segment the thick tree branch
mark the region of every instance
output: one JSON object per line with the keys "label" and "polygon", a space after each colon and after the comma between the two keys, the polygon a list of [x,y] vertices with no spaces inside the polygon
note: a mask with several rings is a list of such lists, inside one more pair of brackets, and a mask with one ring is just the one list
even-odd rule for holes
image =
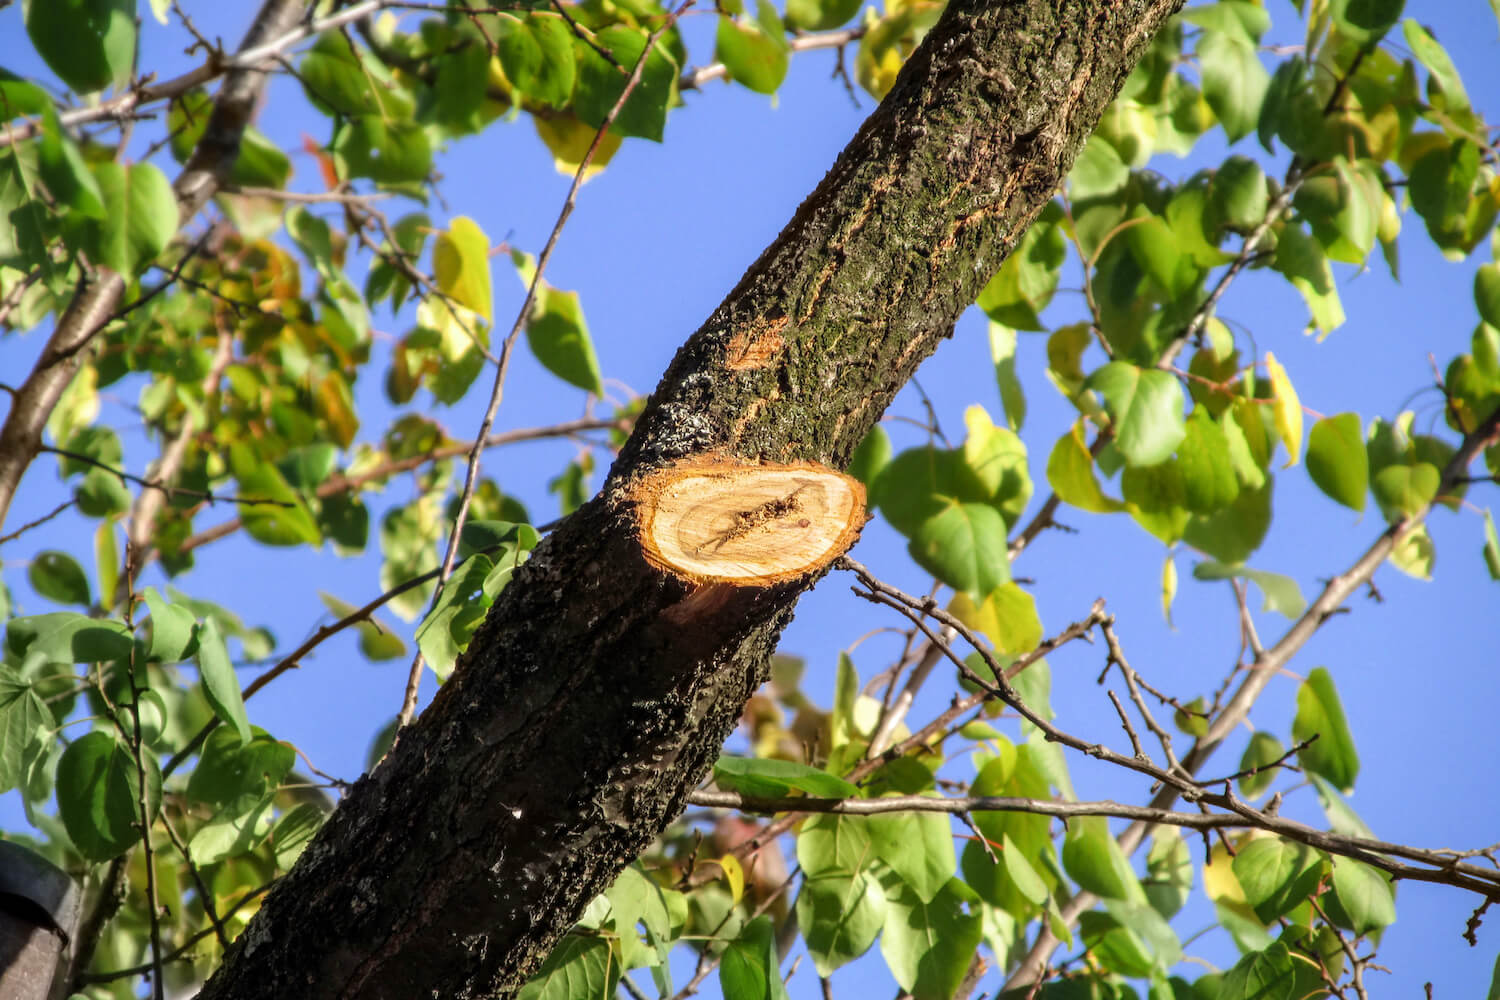
{"label": "thick tree branch", "polygon": [[[2,526],[22,477],[37,453],[48,417],[90,350],[93,339],[114,315],[127,285],[123,276],[100,267],[82,278],[71,302],[60,318],[26,381],[12,394],[10,410],[0,431],[0,522]],[[248,57],[296,31],[304,9],[303,0],[266,0],[245,38],[240,55],[220,88],[206,129],[174,184],[180,227],[192,219],[226,179],[238,155],[240,139],[265,83],[264,56]]]}
{"label": "thick tree branch", "polygon": [[603,491],[548,536],[502,592],[454,674],[375,772],[358,783],[232,949],[202,998],[506,996],[516,990],[592,898],[677,815],[766,673],[779,633],[811,578],[758,587],[692,583],[649,564],[641,550],[630,484],[646,473],[691,456],[841,466],[921,360],[938,345],[1056,190],[1077,152],[1159,25],[1178,7],[1172,0],[1012,4],[955,0],[907,63],[894,87],[782,233],[674,359],[617,460]]}

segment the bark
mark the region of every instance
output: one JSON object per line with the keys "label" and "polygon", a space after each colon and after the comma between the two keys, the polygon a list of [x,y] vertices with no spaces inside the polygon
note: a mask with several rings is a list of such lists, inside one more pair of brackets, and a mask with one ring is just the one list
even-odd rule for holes
{"label": "bark", "polygon": [[[126,289],[126,278],[103,267],[86,271],[26,381],[11,394],[11,405],[0,431],[0,527],[4,522],[21,478],[40,450],[42,432],[60,397],[92,349],[94,339],[114,316]],[[268,77],[263,68],[237,68],[225,77],[204,133],[174,184],[180,226],[187,224],[222,185],[237,158],[241,138]],[[246,52],[285,35],[300,19],[306,7],[301,0],[266,0],[240,49]]]}
{"label": "bark", "polygon": [[1070,3],[953,1],[882,103],[780,235],[672,362],[600,493],[549,536],[501,594],[452,679],[374,772],[360,781],[234,946],[201,995],[206,1000],[296,997],[460,998],[511,994],[588,904],[678,814],[766,673],[768,660],[808,578],[757,587],[723,587],[711,598],[673,574],[653,568],[643,555],[629,485],[639,476],[686,457],[714,457],[841,466],[917,365],[940,342],[1057,188],[1078,150],[1176,0]]}

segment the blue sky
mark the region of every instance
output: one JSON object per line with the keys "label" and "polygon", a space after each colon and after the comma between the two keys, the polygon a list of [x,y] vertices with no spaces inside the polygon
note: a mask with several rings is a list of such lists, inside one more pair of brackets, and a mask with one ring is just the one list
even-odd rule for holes
{"label": "blue sky", "polygon": [[[630,139],[606,171],[586,185],[547,275],[552,284],[580,292],[604,374],[641,393],[651,389],[677,347],[715,307],[816,183],[875,103],[860,91],[857,108],[832,74],[834,55],[798,55],[775,101],[715,82],[670,115],[663,145]],[[1428,846],[1473,847],[1500,840],[1500,798],[1490,792],[1500,739],[1493,722],[1500,686],[1495,664],[1497,596],[1479,557],[1481,521],[1472,511],[1436,514],[1429,526],[1438,551],[1435,581],[1420,583],[1386,567],[1376,577],[1384,603],[1358,598],[1312,640],[1292,665],[1299,674],[1325,665],[1335,677],[1363,763],[1353,805],[1382,839]],[[1466,345],[1476,319],[1470,293],[1473,267],[1490,257],[1485,244],[1461,265],[1444,262],[1410,214],[1402,238],[1402,284],[1392,284],[1378,260],[1370,273],[1337,272],[1349,322],[1321,343],[1304,335],[1305,309],[1290,287],[1253,273],[1230,291],[1219,314],[1284,362],[1306,407],[1392,418],[1414,391],[1432,385],[1429,352],[1442,364]],[[1212,690],[1237,652],[1234,606],[1224,585],[1193,582],[1191,553],[1176,555],[1182,583],[1169,630],[1158,606],[1163,547],[1127,518],[1065,514],[1081,534],[1047,533],[1017,562],[1016,574],[1030,579],[1048,633],[1082,616],[1096,596],[1107,600],[1133,664],[1157,687],[1189,697]],[[323,770],[350,779],[362,771],[370,737],[399,707],[406,663],[366,664],[349,640],[338,640],[252,701],[252,720],[301,748]],[[378,593],[378,552],[341,560],[331,553],[266,549],[237,536],[200,551],[196,570],[177,585],[271,628],[286,649],[327,620],[319,589],[359,604]],[[462,143],[441,159],[442,193],[452,213],[472,216],[496,240],[535,252],[546,238],[568,186],[526,121],[519,119]],[[1500,929],[1486,925],[1472,949],[1460,937],[1475,900],[1453,889],[1404,883],[1397,894],[1398,922],[1386,935],[1371,988],[1378,995],[1415,996],[1430,979],[1439,998],[1481,994],[1500,946]],[[1310,598],[1326,578],[1348,567],[1384,527],[1373,507],[1362,518],[1322,497],[1299,466],[1278,476],[1274,530],[1251,564],[1295,577]],[[900,624],[849,594],[847,574],[833,574],[803,601],[781,649],[809,659],[805,691],[826,705],[837,652],[871,628]],[[982,316],[973,310],[917,377],[950,435],[961,436],[963,409],[976,401],[1000,416]],[[1477,108],[1500,116],[1500,49],[1494,16],[1479,0],[1441,0],[1412,8],[1452,53]],[[1051,659],[1058,724],[1072,732],[1123,748],[1124,737],[1097,678],[1103,651],[1079,645]],[[1045,496],[1045,458],[1073,412],[1041,375],[1045,339],[1022,333],[1019,364],[1030,408],[1024,433],[1038,497]],[[545,372],[520,350],[496,429],[545,425],[582,415],[582,396]],[[575,452],[570,443],[518,445],[487,454],[484,468],[544,522],[558,512],[545,484]],[[23,614],[45,610],[25,584],[24,562],[42,548],[75,548],[81,523],[63,518],[8,545],[2,572]],[[299,87],[278,78],[259,124],[283,149],[300,150],[302,133],[326,139],[326,120],[306,113]],[[877,520],[853,554],[887,580],[914,592],[929,586],[892,531]],[[1090,760],[1069,760],[1080,797],[1144,801],[1145,783]],[[51,459],[34,464],[10,517],[11,528],[53,508],[61,495]],[[118,385],[102,419],[119,421],[130,471],[141,472],[155,451],[128,408],[136,386]],[[160,28],[147,17],[142,62],[167,77],[186,64],[180,30]],[[16,5],[0,12],[0,67],[36,74]],[[1252,718],[1285,738],[1294,712],[1295,678],[1273,681]],[[252,6],[187,4],[204,32],[237,41]],[[0,340],[0,381],[18,381],[43,340],[35,332]],[[834,976],[835,993],[895,987],[873,955]],[[468,401],[433,413],[457,439],[473,435],[484,405],[478,385]],[[367,434],[378,434],[389,410],[377,375],[356,388]],[[499,257],[494,274],[497,322],[507,326],[524,290]],[[711,59],[713,16],[689,14],[683,23],[695,65]],[[1047,315],[1060,324],[1085,315],[1075,271]],[[878,638],[853,653],[863,678],[883,668],[896,649]],[[1232,964],[1233,947],[1217,934],[1190,949],[1214,963]],[[306,154],[294,151],[295,187],[318,188],[317,170]],[[1208,162],[1166,157],[1151,166],[1178,180]],[[1284,39],[1296,21],[1290,3],[1272,2],[1273,35]],[[1305,790],[1287,804],[1291,815],[1321,823],[1316,803]],[[912,718],[941,708],[951,689],[935,680]],[[816,977],[806,966],[790,982],[794,998],[817,996]],[[0,827],[23,828],[14,793],[0,798]],[[910,424],[887,423],[898,449],[925,440]],[[1419,428],[1440,420],[1435,393],[1417,399]],[[909,389],[889,412],[922,419],[919,398]],[[1289,623],[1261,614],[1256,624],[1268,643]],[[413,320],[378,316],[376,328],[399,337]],[[1235,741],[1209,768],[1233,771],[1241,743]],[[1482,507],[1495,494],[1480,487],[1469,498]],[[1212,921],[1199,889],[1194,915]],[[409,486],[398,481],[387,494],[405,500]]]}

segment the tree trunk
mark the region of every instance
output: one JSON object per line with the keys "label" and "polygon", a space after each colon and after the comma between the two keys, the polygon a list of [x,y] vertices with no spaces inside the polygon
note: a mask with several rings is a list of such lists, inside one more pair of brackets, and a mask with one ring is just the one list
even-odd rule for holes
{"label": "tree trunk", "polygon": [[785,229],[672,362],[600,492],[547,538],[502,593],[450,681],[375,772],[361,780],[233,947],[202,998],[471,997],[511,994],[586,906],[682,809],[757,687],[798,596],[818,574],[759,587],[692,583],[646,560],[630,487],[639,476],[687,457],[841,466],[921,360],[933,351],[1059,186],[1077,152],[1156,30],[1181,0],[1001,3],[954,0],[882,102]]}

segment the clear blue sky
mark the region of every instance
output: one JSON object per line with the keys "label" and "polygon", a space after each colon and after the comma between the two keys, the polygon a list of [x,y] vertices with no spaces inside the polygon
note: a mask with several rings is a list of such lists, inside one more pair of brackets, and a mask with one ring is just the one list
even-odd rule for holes
{"label": "clear blue sky", "polygon": [[[670,116],[663,146],[630,139],[608,169],[585,187],[547,276],[555,285],[580,291],[604,373],[639,392],[650,391],[669,359],[788,219],[874,104],[861,92],[858,108],[831,73],[835,57],[827,52],[797,56],[777,101],[713,83]],[[1331,621],[1292,664],[1299,673],[1326,665],[1337,681],[1363,763],[1353,806],[1383,839],[1427,846],[1472,847],[1500,840],[1500,798],[1493,794],[1500,679],[1495,667],[1500,600],[1479,559],[1480,523],[1472,510],[1460,516],[1440,511],[1429,525],[1438,551],[1435,582],[1416,582],[1387,567],[1377,577],[1384,604],[1356,597],[1352,613]],[[1401,244],[1403,284],[1392,285],[1378,260],[1368,275],[1338,269],[1348,323],[1320,344],[1302,334],[1306,312],[1289,287],[1254,275],[1235,286],[1219,312],[1283,361],[1308,408],[1391,418],[1414,391],[1432,384],[1429,351],[1442,363],[1467,345],[1475,320],[1470,292],[1473,266],[1489,257],[1483,246],[1463,265],[1443,262],[1409,214]],[[1214,688],[1238,648],[1234,608],[1226,587],[1191,581],[1192,554],[1177,555],[1182,582],[1171,631],[1163,622],[1158,597],[1163,548],[1127,519],[1066,513],[1082,534],[1047,533],[1016,565],[1030,579],[1048,632],[1084,615],[1095,596],[1107,598],[1132,662],[1157,687],[1189,697]],[[362,771],[370,736],[399,708],[406,664],[367,665],[344,639],[330,644],[251,702],[252,720],[300,747],[322,770],[350,779]],[[237,536],[199,551],[197,569],[177,585],[272,628],[285,649],[327,620],[318,589],[359,604],[378,593],[378,552],[342,561],[328,552],[271,550]],[[442,192],[452,213],[473,216],[491,236],[535,253],[552,225],[568,184],[523,119],[496,127],[441,158]],[[1393,974],[1372,973],[1375,995],[1416,996],[1430,979],[1439,998],[1481,995],[1500,944],[1500,928],[1486,925],[1474,950],[1459,937],[1476,900],[1453,889],[1404,883],[1379,959]],[[1300,467],[1279,476],[1274,529],[1252,565],[1294,576],[1310,598],[1324,579],[1346,568],[1384,527],[1373,508],[1362,519],[1318,494]],[[898,623],[849,594],[847,576],[834,573],[804,600],[781,648],[809,659],[806,691],[826,705],[837,651],[871,628]],[[982,315],[972,311],[918,376],[948,433],[961,436],[963,409],[977,400],[999,416]],[[1500,53],[1495,18],[1480,0],[1410,5],[1451,51],[1479,110],[1500,117]],[[1123,748],[1125,739],[1096,679],[1103,651],[1081,646],[1052,658],[1055,706],[1064,729]],[[1025,431],[1038,497],[1045,496],[1045,457],[1073,413],[1042,376],[1044,339],[1022,334],[1020,364],[1030,409]],[[509,379],[499,429],[543,425],[581,415],[581,395],[546,374],[522,351]],[[571,444],[535,444],[490,453],[484,466],[541,521],[557,514],[545,483],[574,452]],[[62,518],[8,546],[3,573],[23,614],[46,610],[25,584],[24,562],[42,548],[76,548],[80,522]],[[326,140],[326,120],[305,113],[299,87],[282,77],[259,124],[283,148],[300,150],[302,132]],[[877,520],[854,554],[886,579],[915,592],[929,585],[894,534]],[[1091,761],[1071,759],[1079,797],[1144,801],[1145,783]],[[131,471],[141,473],[155,451],[129,410],[135,386],[113,386],[104,419],[118,421]],[[50,510],[61,496],[52,461],[43,457],[26,478],[8,528]],[[185,64],[182,33],[146,19],[142,63],[167,77]],[[253,4],[187,4],[202,29],[235,44]],[[0,12],[0,67],[36,74],[16,5]],[[1256,723],[1286,737],[1293,712],[1294,678],[1275,680],[1254,713]],[[835,995],[896,989],[874,955],[834,976]],[[37,355],[41,334],[0,340],[0,381],[18,381]],[[484,403],[478,386],[467,402],[433,414],[459,439],[473,435]],[[367,434],[378,434],[388,410],[377,374],[356,388]],[[500,257],[494,273],[497,322],[509,323],[523,291]],[[685,27],[695,65],[711,59],[713,17],[689,15]],[[1075,272],[1047,316],[1066,323],[1085,314]],[[895,648],[877,639],[854,653],[863,678],[884,667]],[[1227,967],[1233,948],[1220,934],[1194,944],[1192,952]],[[320,185],[309,157],[294,151],[295,187]],[[817,996],[816,975],[805,965],[790,983],[794,998]],[[1315,801],[1303,791],[1287,807],[1296,817],[1322,823]],[[0,798],[0,826],[25,828],[13,793]],[[1292,30],[1294,11],[1280,0],[1269,5],[1279,39]],[[1177,180],[1202,164],[1162,157],[1152,167]],[[945,704],[950,689],[935,681],[913,718]],[[1419,427],[1440,420],[1435,394],[1418,399]],[[898,448],[923,441],[917,428],[888,423]],[[918,399],[909,389],[889,412],[921,418]],[[1278,636],[1287,622],[1264,614],[1256,620],[1262,637]],[[399,337],[413,321],[378,316],[376,327]],[[1213,919],[1198,889],[1194,893],[1201,927]],[[1233,771],[1237,745],[1210,768]],[[410,487],[398,481],[388,494],[403,500]],[[1184,937],[1197,929],[1190,916],[1177,924]],[[1493,488],[1470,497],[1495,506]]]}

